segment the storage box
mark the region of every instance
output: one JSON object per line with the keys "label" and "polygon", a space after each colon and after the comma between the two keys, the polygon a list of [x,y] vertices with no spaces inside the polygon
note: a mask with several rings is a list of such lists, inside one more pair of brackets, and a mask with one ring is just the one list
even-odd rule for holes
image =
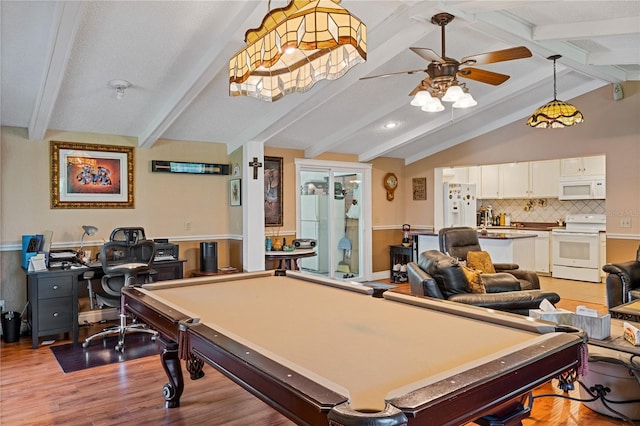
{"label": "storage box", "polygon": [[557,309],[554,311],[543,311],[540,309],[529,309],[529,316],[533,318],[544,320],[552,322],[563,325],[573,325],[573,319],[572,319],[575,314],[571,311],[563,309]]}
{"label": "storage box", "polygon": [[610,314],[604,314],[598,313],[598,317],[593,317],[582,315],[573,315],[573,326],[583,329],[589,338],[600,340],[608,338],[611,332],[611,318]]}

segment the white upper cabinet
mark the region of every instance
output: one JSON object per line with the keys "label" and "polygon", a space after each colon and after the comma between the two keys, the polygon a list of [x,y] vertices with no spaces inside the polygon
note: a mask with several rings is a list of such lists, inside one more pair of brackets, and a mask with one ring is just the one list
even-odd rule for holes
{"label": "white upper cabinet", "polygon": [[550,160],[546,161],[539,161],[501,164],[499,170],[500,176],[499,178],[500,184],[498,189],[499,193],[499,198],[507,199],[520,198],[551,198],[558,197],[558,188],[560,169],[560,164],[559,160]]}
{"label": "white upper cabinet", "polygon": [[530,190],[529,162],[521,162],[519,163],[500,164],[500,179],[501,183],[500,188],[500,198],[528,198]]}
{"label": "white upper cabinet", "polygon": [[535,161],[529,163],[530,167],[530,197],[535,198],[557,198],[560,173],[560,160],[546,160],[544,161]]}
{"label": "white upper cabinet", "polygon": [[482,199],[495,199],[500,198],[500,165],[485,165],[479,166],[480,170],[480,185],[478,197]]}
{"label": "white upper cabinet", "polygon": [[597,175],[605,175],[606,171],[606,157],[603,155],[599,156],[595,156],[561,159],[561,177],[567,177],[592,176]]}

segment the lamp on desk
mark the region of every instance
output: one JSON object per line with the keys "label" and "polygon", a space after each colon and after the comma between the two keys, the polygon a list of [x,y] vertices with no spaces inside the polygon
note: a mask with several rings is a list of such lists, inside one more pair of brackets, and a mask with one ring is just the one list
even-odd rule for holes
{"label": "lamp on desk", "polygon": [[93,236],[93,235],[97,233],[98,229],[97,227],[89,225],[83,225],[82,227],[84,231],[82,235],[81,240],[80,248],[78,252],[78,256],[81,260],[84,256],[83,245],[83,240],[85,235]]}

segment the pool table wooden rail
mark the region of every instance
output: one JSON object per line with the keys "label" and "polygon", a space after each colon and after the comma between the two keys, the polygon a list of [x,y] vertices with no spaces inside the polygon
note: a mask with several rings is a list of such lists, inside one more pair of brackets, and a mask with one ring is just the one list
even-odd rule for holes
{"label": "pool table wooden rail", "polygon": [[[179,406],[184,383],[179,359],[187,359],[187,369],[194,379],[202,377],[203,360],[298,424],[326,424],[334,419],[339,424],[359,424],[358,413],[350,410],[347,396],[336,392],[258,352],[206,324],[199,324],[193,316],[160,302],[139,289],[129,288],[122,291],[126,310],[160,332],[159,342],[163,346],[161,360],[169,381],[163,388],[166,408]],[[567,371],[578,369],[584,348],[584,334],[578,333],[557,333],[549,338],[478,365],[388,400],[384,410],[376,414],[385,419],[380,424],[441,425],[458,425],[491,415],[486,424],[515,424],[529,415],[529,409],[524,402],[529,392],[537,386]],[[416,304],[426,309],[432,309],[469,316],[507,326],[516,327],[542,334],[555,331],[553,324],[527,320],[520,316],[499,313],[491,315],[481,308],[465,306],[386,292],[384,303],[398,302]],[[375,413],[363,413],[363,424],[376,424]],[[235,280],[243,274],[235,274]]]}

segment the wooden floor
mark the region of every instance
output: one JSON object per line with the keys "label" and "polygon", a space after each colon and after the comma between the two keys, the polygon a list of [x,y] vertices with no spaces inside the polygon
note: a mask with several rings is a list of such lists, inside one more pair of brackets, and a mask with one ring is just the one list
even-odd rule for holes
{"label": "wooden floor", "polygon": [[[165,410],[161,387],[168,380],[156,356],[65,374],[61,370],[48,346],[41,346],[35,350],[31,349],[31,337],[22,337],[18,343],[0,343],[0,425],[110,425],[127,423],[138,425],[289,425],[293,423],[210,367],[205,366],[206,377],[192,382],[185,371],[185,388],[180,408]],[[582,425],[596,426],[621,425],[626,423],[594,412],[577,402],[559,398],[540,398],[535,401],[531,417],[524,421],[524,426],[543,425]],[[564,294],[560,307],[573,310],[576,305],[583,304],[604,310],[603,304],[569,299]],[[562,394],[552,382],[537,388],[534,394],[551,393]],[[96,326],[81,327],[81,338],[99,330]],[[57,336],[56,344],[69,343],[63,336]],[[397,291],[408,292],[408,286],[401,286]],[[550,281],[543,286],[547,288],[554,283]],[[575,390],[571,395],[578,396]]]}

